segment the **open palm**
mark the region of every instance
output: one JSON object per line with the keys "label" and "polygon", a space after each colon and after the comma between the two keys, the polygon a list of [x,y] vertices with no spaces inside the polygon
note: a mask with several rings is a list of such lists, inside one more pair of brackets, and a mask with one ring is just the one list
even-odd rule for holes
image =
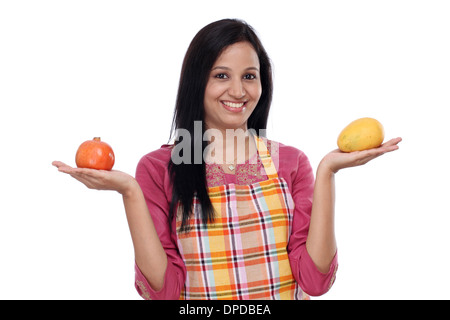
{"label": "open palm", "polygon": [[120,171],[114,170],[109,171],[84,168],[74,168],[60,161],[53,161],[51,164],[58,168],[58,171],[71,175],[71,176],[84,184],[90,189],[105,190],[114,190],[122,194],[124,194],[130,185],[136,181],[131,175]]}
{"label": "open palm", "polygon": [[394,151],[398,149],[398,143],[400,143],[402,139],[400,138],[396,138],[388,141],[383,144],[379,147],[367,150],[360,151],[356,151],[348,153],[343,152],[338,149],[334,150],[326,155],[322,160],[322,164],[327,166],[335,173],[344,168],[359,166],[365,164],[370,161],[388,152]]}

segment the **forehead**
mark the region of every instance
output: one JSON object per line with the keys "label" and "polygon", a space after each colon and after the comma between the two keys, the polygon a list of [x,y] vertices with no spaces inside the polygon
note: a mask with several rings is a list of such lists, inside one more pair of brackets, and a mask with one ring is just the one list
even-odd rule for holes
{"label": "forehead", "polygon": [[259,66],[259,59],[257,54],[253,47],[250,43],[246,42],[239,42],[226,47],[224,50],[219,56],[213,66],[225,64],[230,65],[245,65],[245,67],[255,67]]}

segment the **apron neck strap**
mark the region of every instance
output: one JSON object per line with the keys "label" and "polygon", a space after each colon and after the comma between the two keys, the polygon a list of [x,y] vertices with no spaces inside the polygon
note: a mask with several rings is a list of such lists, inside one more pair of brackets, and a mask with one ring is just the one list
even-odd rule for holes
{"label": "apron neck strap", "polygon": [[264,140],[266,138],[262,138],[256,135],[254,135],[255,142],[258,152],[260,158],[266,172],[268,179],[278,178],[278,175],[276,169],[269,152],[268,152],[266,144]]}

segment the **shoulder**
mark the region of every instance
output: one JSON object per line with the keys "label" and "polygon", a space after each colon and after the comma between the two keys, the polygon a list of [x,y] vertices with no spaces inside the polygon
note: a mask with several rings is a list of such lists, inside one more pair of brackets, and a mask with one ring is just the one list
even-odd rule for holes
{"label": "shoulder", "polygon": [[312,168],[309,160],[307,156],[303,151],[296,147],[272,140],[268,140],[267,143],[268,150],[277,168],[278,174],[286,180],[289,185],[293,184],[299,181],[308,181],[308,184],[312,182],[314,178]]}
{"label": "shoulder", "polygon": [[145,198],[151,216],[158,231],[158,234],[161,238],[161,230],[165,230],[165,225],[167,225],[167,217],[169,212],[170,204],[172,197],[172,190],[169,171],[168,167],[171,155],[171,147],[167,145],[163,145],[158,149],[145,154],[140,160],[137,165],[135,178],[139,185]]}
{"label": "shoulder", "polygon": [[150,152],[142,156],[136,167],[136,178],[141,185],[143,185],[151,181],[160,185],[165,185],[167,182],[169,174],[168,173],[168,167],[171,155],[172,145],[162,145],[160,148]]}
{"label": "shoulder", "polygon": [[169,162],[171,155],[171,151],[173,146],[165,144],[160,147],[160,148],[150,152],[144,155],[140,160],[137,167],[142,166],[150,165],[159,166],[167,166]]}
{"label": "shoulder", "polygon": [[267,146],[268,150],[272,157],[279,157],[281,161],[292,164],[293,162],[297,163],[302,162],[309,162],[308,158],[304,152],[296,147],[289,145],[284,144],[280,142],[273,140],[267,140]]}

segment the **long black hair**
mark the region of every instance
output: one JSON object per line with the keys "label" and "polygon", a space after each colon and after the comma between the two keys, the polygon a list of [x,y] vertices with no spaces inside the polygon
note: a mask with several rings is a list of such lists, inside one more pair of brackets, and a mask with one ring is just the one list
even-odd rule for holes
{"label": "long black hair", "polygon": [[[183,137],[177,133],[179,129],[183,129],[190,134],[191,140],[183,143],[190,142],[190,150],[185,149],[180,152],[190,151],[190,154],[179,155],[184,158],[189,157],[191,161],[173,162],[173,156],[168,164],[173,186],[173,192],[169,215],[169,225],[177,212],[177,205],[182,207],[182,218],[181,231],[189,230],[189,219],[191,214],[194,196],[196,196],[202,210],[202,222],[206,224],[214,218],[214,210],[208,195],[206,177],[206,167],[203,159],[194,161],[195,151],[201,149],[202,154],[209,142],[203,140],[203,134],[205,130],[204,117],[204,99],[205,89],[211,69],[219,56],[227,47],[238,42],[248,42],[252,45],[258,56],[260,65],[260,74],[262,93],[257,105],[247,121],[247,129],[253,129],[257,132],[262,129],[266,129],[271,102],[273,89],[271,64],[268,56],[253,28],[243,21],[235,19],[223,19],[207,25],[198,32],[192,41],[187,51],[183,62],[171,131],[171,138],[175,135],[175,146],[183,141]],[[201,121],[202,127],[202,135],[194,135],[195,121]]]}

